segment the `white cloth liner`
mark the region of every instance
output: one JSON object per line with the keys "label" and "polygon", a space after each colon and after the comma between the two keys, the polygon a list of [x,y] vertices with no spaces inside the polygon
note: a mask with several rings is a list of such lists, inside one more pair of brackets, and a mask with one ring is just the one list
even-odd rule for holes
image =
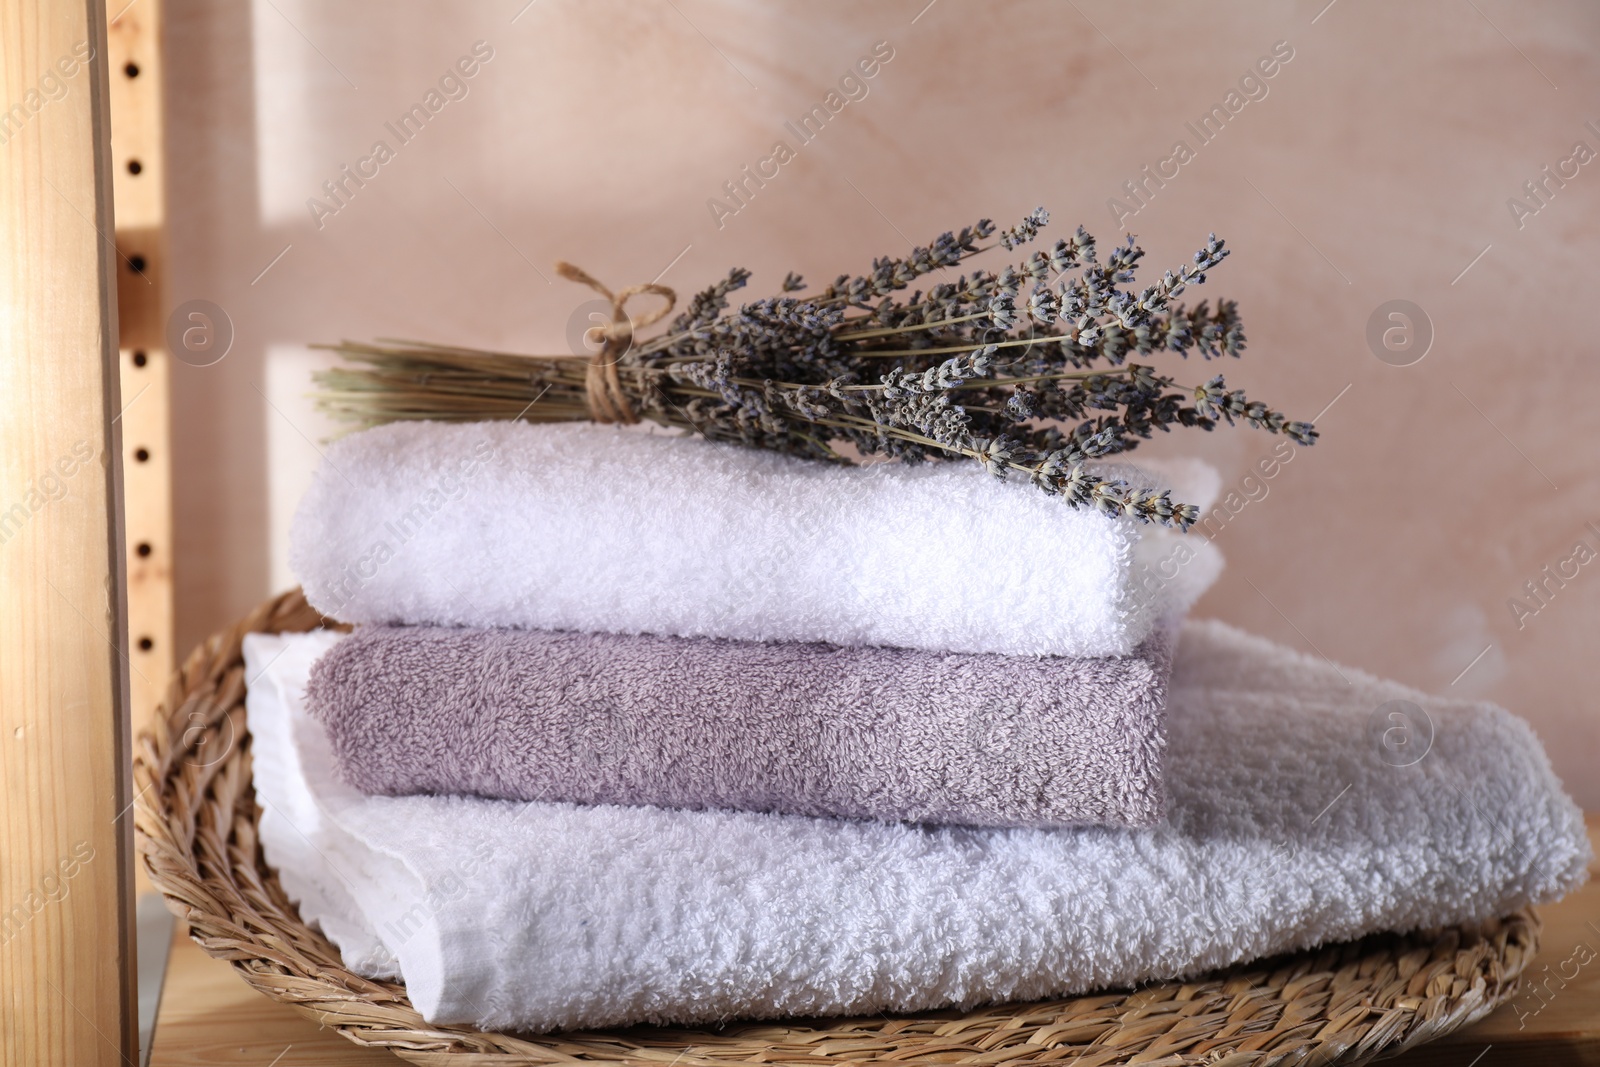
{"label": "white cloth liner", "polygon": [[[942,651],[1074,656],[1126,655],[1143,641],[1159,618],[1182,615],[1221,571],[1221,554],[1207,542],[1066,504],[1020,479],[1000,481],[972,462],[843,467],[694,438],[584,424],[410,422],[384,425],[338,440],[330,448],[292,523],[290,563],[313,607],[341,621],[535,628],[898,646]],[[1173,487],[1176,499],[1206,508],[1219,492],[1215,470],[1190,460],[1107,469],[1137,485]]]}
{"label": "white cloth liner", "polygon": [[320,924],[354,970],[375,977],[404,977],[412,1001],[429,1021],[525,1030],[822,1014],[867,1014],[1060,995],[1196,974],[1226,964],[1374,932],[1480,920],[1560,896],[1583,882],[1589,851],[1581,813],[1563,793],[1538,742],[1524,722],[1495,706],[1432,698],[1208,622],[1183,628],[1170,698],[1169,824],[1148,830],[971,830],[735,813],[508,802],[455,797],[364,798],[338,782],[325,737],[301,704],[311,664],[337,635],[249,635],[244,642],[255,779],[265,853],[307,921]]}

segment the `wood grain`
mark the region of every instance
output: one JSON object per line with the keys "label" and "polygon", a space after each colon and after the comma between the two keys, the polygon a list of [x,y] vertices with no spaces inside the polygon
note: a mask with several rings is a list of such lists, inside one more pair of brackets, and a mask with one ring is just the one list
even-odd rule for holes
{"label": "wood grain", "polygon": [[0,1059],[9,1064],[114,1065],[136,1054],[130,853],[128,701],[118,425],[119,400],[107,116],[104,13],[98,0],[0,0],[0,273],[0,635],[0,1022]]}

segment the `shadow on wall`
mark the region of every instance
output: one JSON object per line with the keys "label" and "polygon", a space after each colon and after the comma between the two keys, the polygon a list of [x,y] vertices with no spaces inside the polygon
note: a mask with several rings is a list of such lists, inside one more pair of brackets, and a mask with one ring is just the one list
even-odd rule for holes
{"label": "shadow on wall", "polygon": [[256,108],[251,4],[213,5],[200,0],[168,0],[166,10],[168,203],[170,263],[168,300],[174,310],[193,300],[211,301],[231,323],[233,342],[222,360],[186,359],[175,349],[172,376],[172,423],[175,586],[178,660],[208,633],[264,596],[260,575],[269,544],[259,489],[267,479],[267,455],[260,445],[266,430],[266,409],[259,394],[270,308],[247,269],[240,245],[261,256],[257,271],[271,258],[270,236],[258,224]]}

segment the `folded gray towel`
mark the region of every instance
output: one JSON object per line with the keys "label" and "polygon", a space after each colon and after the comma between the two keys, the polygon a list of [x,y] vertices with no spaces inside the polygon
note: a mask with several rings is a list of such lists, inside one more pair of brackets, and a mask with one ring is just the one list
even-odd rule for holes
{"label": "folded gray towel", "polygon": [[371,626],[358,629],[316,663],[307,692],[308,708],[327,728],[340,772],[351,786],[370,795],[467,794],[524,801],[639,804],[981,826],[1151,825],[1163,816],[1164,706],[1172,643],[1170,627],[1160,627],[1131,656],[1104,658],[1027,658],[900,649],[527,630]]}

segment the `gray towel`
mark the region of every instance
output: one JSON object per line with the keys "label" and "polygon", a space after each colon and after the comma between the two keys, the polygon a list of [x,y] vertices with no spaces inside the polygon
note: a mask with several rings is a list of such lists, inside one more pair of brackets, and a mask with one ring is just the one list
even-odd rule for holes
{"label": "gray towel", "polygon": [[1173,639],[1163,626],[1129,657],[1029,658],[895,649],[554,631],[371,626],[338,643],[315,665],[307,693],[309,709],[327,728],[340,772],[351,786],[370,795],[466,794],[523,801],[640,804],[981,826],[1152,825],[1163,817],[1164,702]]}

